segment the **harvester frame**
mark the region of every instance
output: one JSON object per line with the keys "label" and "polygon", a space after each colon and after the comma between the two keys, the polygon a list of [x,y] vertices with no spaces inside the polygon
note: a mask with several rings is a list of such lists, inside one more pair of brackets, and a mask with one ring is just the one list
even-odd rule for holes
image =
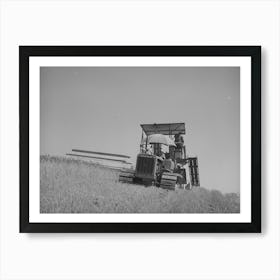
{"label": "harvester frame", "polygon": [[[123,170],[120,174],[119,181],[126,183],[133,183],[147,185],[153,185],[170,190],[174,190],[178,188],[189,189],[195,186],[200,186],[197,157],[189,157],[186,153],[186,149],[182,135],[186,135],[185,123],[163,123],[155,124],[141,124],[142,132],[140,147],[140,152],[137,157],[136,166],[135,170]],[[162,153],[161,148],[162,145],[166,145],[169,149],[168,153]],[[165,157],[166,154],[168,158]]]}

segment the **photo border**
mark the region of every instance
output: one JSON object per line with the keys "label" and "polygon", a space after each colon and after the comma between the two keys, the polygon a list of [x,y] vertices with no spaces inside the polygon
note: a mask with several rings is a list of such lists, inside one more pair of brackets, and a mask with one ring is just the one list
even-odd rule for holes
{"label": "photo border", "polygon": [[[20,232],[121,232],[145,232],[147,233],[172,232],[261,232],[261,46],[20,46],[19,49],[20,109]],[[251,223],[30,223],[29,220],[29,58],[32,56],[246,56],[251,57]]]}

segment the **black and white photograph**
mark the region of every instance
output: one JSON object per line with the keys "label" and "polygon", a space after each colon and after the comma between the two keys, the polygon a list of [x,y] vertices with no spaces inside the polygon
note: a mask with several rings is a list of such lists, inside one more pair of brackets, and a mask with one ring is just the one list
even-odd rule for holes
{"label": "black and white photograph", "polygon": [[240,149],[239,144],[240,132],[240,67],[40,67],[40,213],[240,213]]}
{"label": "black and white photograph", "polygon": [[153,280],[280,280],[279,262],[280,258],[280,78],[280,0],[252,0],[214,0],[90,1],[68,0],[59,1],[1,0],[0,5],[0,225],[0,279],[29,280]]}
{"label": "black and white photograph", "polygon": [[[259,65],[260,47],[254,47],[58,47],[22,46],[20,50],[22,71],[20,76],[22,159],[28,165],[22,165],[21,198],[22,227],[27,223],[42,231],[67,231],[72,225],[75,231],[134,232],[154,231],[158,232],[235,231],[258,231],[260,198],[258,174],[260,150],[259,133]],[[29,154],[24,148],[29,143]],[[256,164],[252,165],[252,158]]]}

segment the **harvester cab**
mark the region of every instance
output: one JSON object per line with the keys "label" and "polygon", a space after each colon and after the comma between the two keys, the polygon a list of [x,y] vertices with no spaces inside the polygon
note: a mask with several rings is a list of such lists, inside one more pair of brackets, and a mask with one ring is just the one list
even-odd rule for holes
{"label": "harvester cab", "polygon": [[140,152],[137,157],[135,170],[123,170],[120,175],[119,180],[126,183],[135,183],[147,185],[155,185],[162,188],[170,190],[174,190],[177,188],[190,189],[195,186],[200,186],[199,178],[197,157],[188,157],[186,153],[186,148],[184,143],[185,127],[185,123],[165,123],[163,124],[141,124],[142,134],[140,145]]}

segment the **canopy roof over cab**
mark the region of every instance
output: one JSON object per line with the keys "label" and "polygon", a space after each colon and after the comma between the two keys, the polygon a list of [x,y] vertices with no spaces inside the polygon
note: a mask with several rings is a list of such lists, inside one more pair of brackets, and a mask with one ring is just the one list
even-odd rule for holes
{"label": "canopy roof over cab", "polygon": [[170,135],[181,134],[185,134],[185,123],[162,123],[158,124],[154,123],[155,124],[142,124],[140,125],[142,128],[145,134],[148,136],[152,134],[159,134]]}

